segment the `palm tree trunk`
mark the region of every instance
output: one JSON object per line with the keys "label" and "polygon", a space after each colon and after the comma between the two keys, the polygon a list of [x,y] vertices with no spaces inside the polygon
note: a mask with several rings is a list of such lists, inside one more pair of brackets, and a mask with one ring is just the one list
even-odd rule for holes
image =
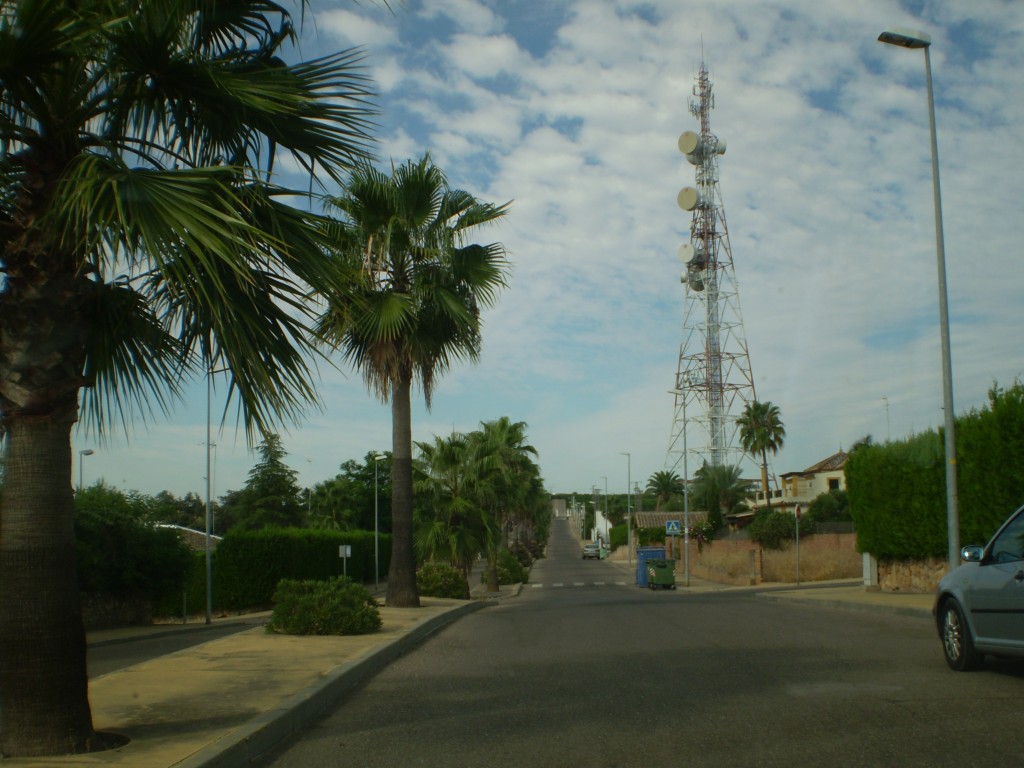
{"label": "palm tree trunk", "polygon": [[770,512],[771,506],[771,502],[770,491],[768,481],[767,458],[766,451],[762,450],[762,457],[763,461],[761,469],[762,477],[762,485],[765,495],[766,503],[766,507]]}
{"label": "palm tree trunk", "polygon": [[416,581],[415,557],[413,547],[413,487],[411,423],[411,376],[403,375],[395,384],[391,393],[392,415],[392,548],[386,597],[386,604],[390,607],[421,607]]}
{"label": "palm tree trunk", "polygon": [[23,417],[7,419],[6,474],[0,518],[0,691],[4,692],[0,715],[0,755],[18,757],[80,753],[97,747],[88,698],[86,647],[75,561],[74,504],[69,479],[71,475],[70,420]]}

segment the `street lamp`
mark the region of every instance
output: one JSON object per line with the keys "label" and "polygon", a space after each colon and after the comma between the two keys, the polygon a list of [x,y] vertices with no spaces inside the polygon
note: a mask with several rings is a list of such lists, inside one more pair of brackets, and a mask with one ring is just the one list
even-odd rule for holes
{"label": "street lamp", "polygon": [[627,458],[627,491],[626,495],[627,507],[627,551],[628,563],[631,568],[632,565],[632,546],[631,523],[631,503],[630,495],[632,483],[631,480],[631,454],[628,452],[623,452],[619,455],[625,455]]}
{"label": "street lamp", "polygon": [[79,451],[80,463],[80,468],[78,482],[78,490],[81,491],[84,485],[84,473],[83,475],[84,466],[83,461],[85,456],[90,456],[94,454],[94,449],[84,449]]}
{"label": "street lamp", "polygon": [[948,550],[948,563],[951,570],[960,564],[958,496],[956,470],[955,430],[947,288],[935,114],[930,55],[931,38],[926,34],[904,29],[890,29],[882,32],[878,38],[879,42],[912,49],[923,49],[924,55],[930,130],[938,285],[943,388],[945,470],[946,476]]}
{"label": "street lamp", "polygon": [[608,519],[608,480],[607,476],[602,476],[604,480],[604,511],[605,533],[606,547],[610,544],[609,540]]}
{"label": "street lamp", "polygon": [[375,483],[374,528],[374,545],[375,567],[375,590],[379,590],[379,516],[378,467],[380,461],[386,459],[385,455],[378,454],[374,456]]}

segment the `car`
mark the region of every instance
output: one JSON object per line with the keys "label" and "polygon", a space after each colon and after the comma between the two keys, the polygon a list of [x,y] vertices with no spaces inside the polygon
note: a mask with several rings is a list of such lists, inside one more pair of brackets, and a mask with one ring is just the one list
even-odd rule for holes
{"label": "car", "polygon": [[583,546],[582,555],[582,559],[600,559],[600,549],[598,545],[594,543],[588,543]]}
{"label": "car", "polygon": [[966,546],[961,550],[962,564],[943,577],[938,583],[934,608],[936,623],[947,665],[955,671],[968,671],[981,667],[985,654],[1003,657],[1024,657],[1024,506],[1020,506],[1007,520],[985,546],[976,545]]}

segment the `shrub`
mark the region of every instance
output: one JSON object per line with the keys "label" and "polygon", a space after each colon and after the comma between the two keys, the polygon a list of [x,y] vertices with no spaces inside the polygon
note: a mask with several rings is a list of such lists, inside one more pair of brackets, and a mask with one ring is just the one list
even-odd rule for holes
{"label": "shrub", "polygon": [[426,562],[417,571],[417,584],[419,595],[424,596],[457,599],[470,599],[468,584],[465,577],[461,571],[449,564],[437,562]]}
{"label": "shrub", "polygon": [[[796,536],[796,520],[794,515],[789,512],[770,510],[761,510],[756,516],[749,526],[750,538],[768,549],[781,549],[784,542],[794,540]],[[800,523],[800,533],[807,536],[813,532],[813,520],[805,516],[801,516]]]}
{"label": "shrub", "polygon": [[379,605],[364,587],[343,577],[336,577],[326,581],[281,579],[273,595],[274,608],[266,631],[300,635],[351,635],[368,634],[379,630],[382,623],[379,612]]}
{"label": "shrub", "polygon": [[82,590],[116,594],[145,593],[152,601],[168,594],[179,594],[190,566],[192,554],[173,529],[154,527],[142,520],[130,500],[118,491],[100,485],[78,493],[76,500],[75,531],[77,542],[77,561],[79,585]]}
{"label": "shrub", "polygon": [[[504,585],[522,583],[527,583],[528,579],[528,569],[524,568],[518,561],[513,553],[506,549],[502,549],[498,554],[497,561],[497,572],[499,585]],[[485,568],[481,575],[481,583],[486,583],[487,579],[487,572]]]}

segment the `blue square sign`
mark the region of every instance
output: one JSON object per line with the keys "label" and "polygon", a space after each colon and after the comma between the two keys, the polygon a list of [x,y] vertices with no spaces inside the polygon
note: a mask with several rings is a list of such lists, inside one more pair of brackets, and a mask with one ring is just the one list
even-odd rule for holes
{"label": "blue square sign", "polygon": [[680,521],[676,520],[671,520],[666,522],[665,527],[667,537],[668,536],[678,536],[682,534],[682,531]]}

